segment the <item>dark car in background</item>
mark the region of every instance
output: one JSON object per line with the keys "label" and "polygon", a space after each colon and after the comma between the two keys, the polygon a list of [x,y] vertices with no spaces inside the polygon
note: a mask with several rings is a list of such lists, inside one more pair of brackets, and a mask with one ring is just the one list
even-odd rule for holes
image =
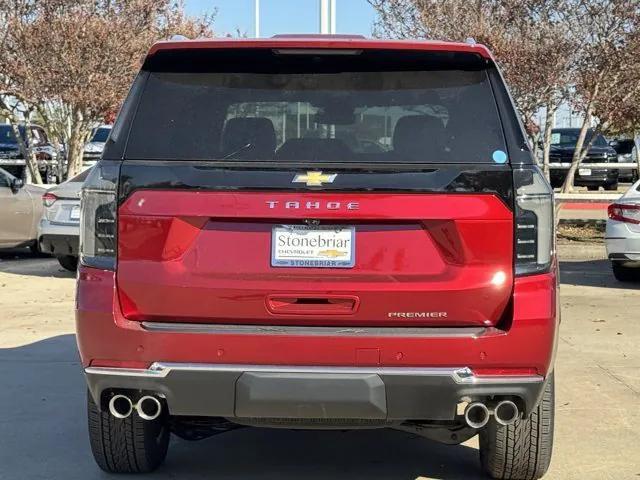
{"label": "dark car in background", "polygon": [[[42,179],[46,183],[57,183],[59,178],[58,169],[58,155],[55,148],[50,142],[44,129],[37,125],[29,125],[29,135],[25,135],[27,126],[19,125],[18,128],[21,136],[31,143]],[[21,152],[11,124],[0,124],[0,167],[14,176],[25,180],[26,162]]]}
{"label": "dark car in background", "polygon": [[[598,133],[593,141],[585,159],[581,163],[580,167],[576,173],[574,186],[584,186],[591,190],[598,190],[601,186],[606,190],[616,191],[618,187],[619,173],[618,169],[590,168],[589,163],[617,163],[617,153],[602,134]],[[571,164],[580,132],[580,128],[558,128],[552,130],[552,137],[550,155],[550,163]],[[551,169],[551,183],[554,188],[562,185],[569,169]],[[585,144],[591,141],[594,134],[593,130],[589,129],[585,140]]]}
{"label": "dark car in background", "polygon": [[[617,139],[611,142],[611,146],[614,148],[618,155],[618,163],[636,163],[638,154],[636,145],[634,139]],[[638,169],[621,169],[619,173],[619,181],[634,183],[638,180]]]}

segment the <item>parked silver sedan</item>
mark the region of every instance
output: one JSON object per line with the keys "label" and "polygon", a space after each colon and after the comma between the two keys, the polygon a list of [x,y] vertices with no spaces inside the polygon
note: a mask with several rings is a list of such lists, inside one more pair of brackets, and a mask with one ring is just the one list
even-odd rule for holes
{"label": "parked silver sedan", "polygon": [[41,197],[44,205],[44,211],[38,227],[38,238],[41,251],[56,256],[61,266],[68,270],[73,271],[77,270],[79,239],[80,205],[80,192],[84,181],[88,175],[90,169],[49,190]]}
{"label": "parked silver sedan", "polygon": [[605,239],[608,257],[612,261],[613,275],[620,281],[629,281],[640,280],[640,180],[630,187],[628,191],[615,202],[608,207],[608,216]]}
{"label": "parked silver sedan", "polygon": [[33,251],[37,251],[37,226],[42,213],[42,195],[47,191],[45,187],[34,185],[24,185],[22,180],[15,177],[6,171],[0,168],[0,248],[30,247]]}

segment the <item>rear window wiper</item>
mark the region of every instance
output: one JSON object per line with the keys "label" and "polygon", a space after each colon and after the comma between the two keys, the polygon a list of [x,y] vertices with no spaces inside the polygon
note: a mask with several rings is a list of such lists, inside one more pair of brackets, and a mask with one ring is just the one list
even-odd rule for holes
{"label": "rear window wiper", "polygon": [[252,143],[248,143],[235,150],[221,158],[223,159],[222,160],[230,159],[234,157],[236,155],[244,151],[253,146],[253,144]]}

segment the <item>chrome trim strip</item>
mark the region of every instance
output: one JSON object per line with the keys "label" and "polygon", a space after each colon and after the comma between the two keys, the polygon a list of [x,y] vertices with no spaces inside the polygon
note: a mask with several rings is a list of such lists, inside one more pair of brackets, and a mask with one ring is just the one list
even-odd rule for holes
{"label": "chrome trim strip", "polygon": [[480,327],[326,327],[292,326],[240,325],[222,325],[183,323],[142,322],[142,327],[151,332],[161,332],[184,333],[248,335],[268,335],[343,336],[381,336],[404,337],[441,337],[452,338],[456,337],[469,338],[475,338],[489,334],[501,333],[501,331],[494,328]]}
{"label": "chrome trim strip", "polygon": [[383,375],[449,377],[456,383],[470,385],[483,384],[537,383],[545,381],[543,377],[538,375],[518,376],[486,376],[478,377],[467,367],[452,368],[448,367],[355,367],[333,366],[290,366],[268,365],[218,364],[155,362],[147,369],[138,369],[103,367],[87,367],[84,373],[94,375],[106,375],[127,376],[151,378],[163,378],[173,371],[206,372],[232,372],[243,373],[247,372],[270,373],[307,373],[330,374],[374,374]]}
{"label": "chrome trim strip", "polygon": [[166,371],[178,371],[182,370],[193,371],[218,371],[231,372],[280,373],[307,373],[350,374],[368,374],[401,375],[440,376],[452,376],[456,369],[450,368],[430,368],[408,367],[362,367],[340,366],[292,366],[274,365],[212,364],[194,364],[172,363],[157,362],[150,366],[150,370]]}
{"label": "chrome trim strip", "polygon": [[140,377],[147,378],[151,377],[156,378],[161,378],[166,376],[170,370],[137,369],[128,368],[106,367],[85,367],[85,374],[98,375],[124,376],[133,377]]}

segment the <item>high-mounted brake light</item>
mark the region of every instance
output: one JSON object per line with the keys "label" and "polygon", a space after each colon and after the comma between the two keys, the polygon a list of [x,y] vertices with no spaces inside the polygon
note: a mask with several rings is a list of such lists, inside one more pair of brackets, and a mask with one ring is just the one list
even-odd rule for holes
{"label": "high-mounted brake light", "polygon": [[43,194],[42,199],[43,205],[46,207],[50,207],[54,204],[57,199],[58,201],[58,197],[52,193],[46,192],[48,193]]}
{"label": "high-mounted brake light", "polygon": [[524,275],[542,273],[549,271],[555,254],[554,205],[553,191],[540,170],[535,166],[514,170],[514,181],[516,192],[515,236],[515,275]]}
{"label": "high-mounted brake light", "polygon": [[613,220],[634,224],[640,224],[640,205],[636,204],[623,204],[615,203],[608,206],[608,217]]}
{"label": "high-mounted brake light", "polygon": [[91,267],[109,270],[115,270],[116,252],[116,200],[117,182],[119,171],[119,165],[108,162],[100,162],[94,167],[84,183],[81,196],[80,260],[83,265]]}
{"label": "high-mounted brake light", "polygon": [[315,48],[317,49],[309,48],[283,48],[279,49],[273,49],[273,52],[277,55],[302,55],[325,56],[347,56],[351,55],[354,56],[362,54],[362,49],[338,49],[334,48],[330,49]]}

